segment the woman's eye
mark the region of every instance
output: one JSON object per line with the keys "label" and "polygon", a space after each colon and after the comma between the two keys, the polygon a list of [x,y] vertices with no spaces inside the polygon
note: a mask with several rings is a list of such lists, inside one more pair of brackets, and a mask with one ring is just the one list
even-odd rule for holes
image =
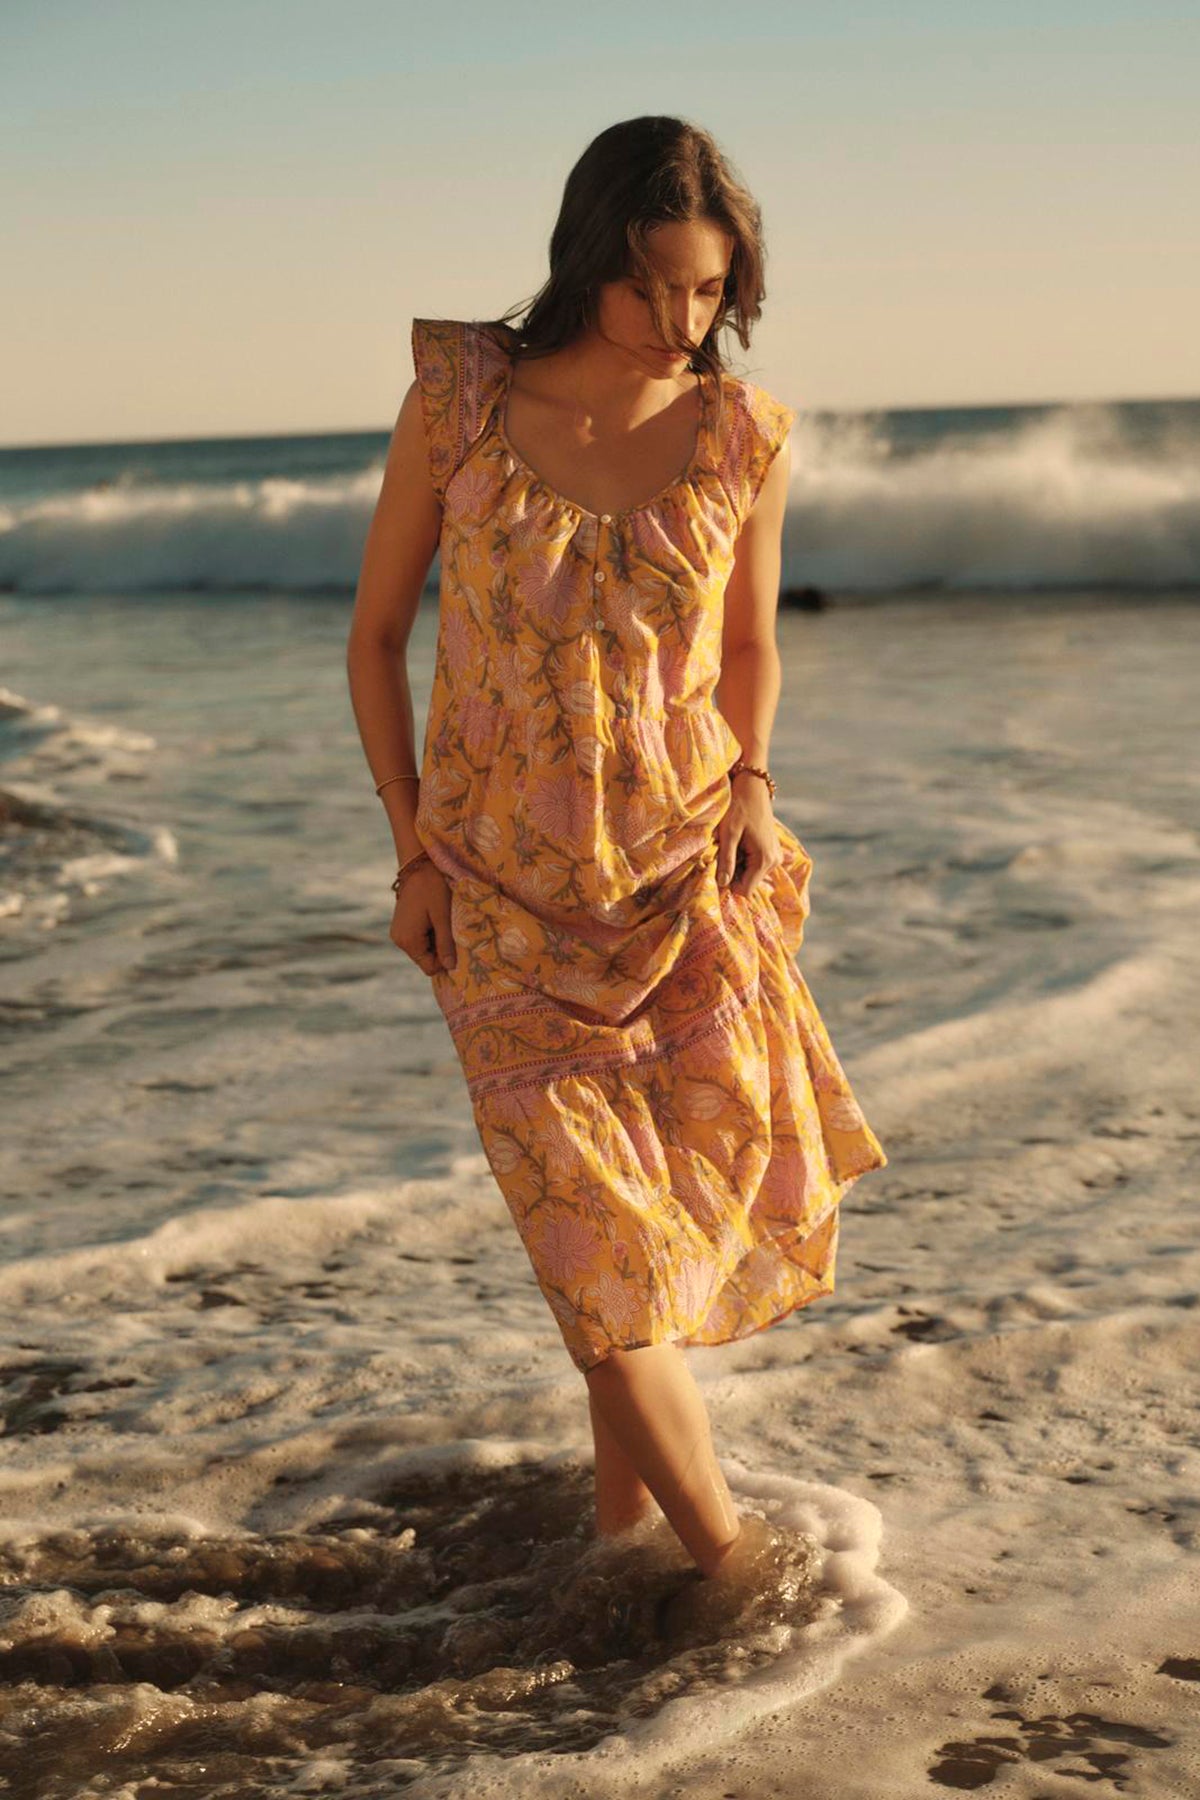
{"label": "woman's eye", "polygon": [[[703,297],[712,300],[718,300],[722,297],[723,289],[703,291]],[[632,290],[637,298],[644,300],[648,297],[645,291],[639,287],[633,286]]]}

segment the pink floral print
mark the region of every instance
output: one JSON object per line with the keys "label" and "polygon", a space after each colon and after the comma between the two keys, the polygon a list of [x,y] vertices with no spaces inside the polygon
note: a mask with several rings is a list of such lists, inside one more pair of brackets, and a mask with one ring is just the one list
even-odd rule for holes
{"label": "pink floral print", "polygon": [[782,862],[746,897],[716,886],[716,829],[732,794],[727,772],[740,746],[712,699],[720,672],[723,600],[739,530],[796,415],[759,387],[729,374],[703,379],[701,422],[689,467],[644,505],[601,517],[554,491],[510,449],[502,425],[513,358],[481,321],[414,319],[412,345],[435,489],[442,504],[439,632],[422,760],[416,831],[450,884],[457,965],[432,981],[461,1062],[482,1145],[570,1357],[582,1372],[615,1350],[654,1343],[719,1344],[765,1328],[833,1289],[841,1200],[852,1182],[888,1159],[861,1111],[798,966],[813,860],[781,822]]}

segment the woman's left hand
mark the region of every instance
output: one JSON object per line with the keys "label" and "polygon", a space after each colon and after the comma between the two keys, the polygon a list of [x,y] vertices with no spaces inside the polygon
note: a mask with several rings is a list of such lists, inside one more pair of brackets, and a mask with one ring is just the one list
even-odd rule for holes
{"label": "woman's left hand", "polygon": [[767,873],[783,860],[770,794],[765,782],[753,774],[741,774],[732,780],[730,805],[716,828],[718,851],[716,867],[718,886],[729,886],[731,892],[748,896]]}

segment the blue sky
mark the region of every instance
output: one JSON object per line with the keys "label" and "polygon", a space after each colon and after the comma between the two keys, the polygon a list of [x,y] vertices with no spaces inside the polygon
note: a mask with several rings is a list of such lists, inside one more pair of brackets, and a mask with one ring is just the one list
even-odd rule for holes
{"label": "blue sky", "polygon": [[766,307],[749,353],[730,343],[732,364],[796,406],[856,407],[1200,394],[1200,351],[1194,321],[1200,290],[1200,12],[1190,7],[910,1],[906,14],[878,5],[587,5],[383,5],[377,0],[213,0],[186,7],[175,0],[9,0],[0,34],[0,190],[7,268],[0,290],[4,443],[389,426],[408,380],[411,316],[488,316],[530,297],[545,277],[547,240],[567,170],[591,137],[615,120],[650,111],[679,113],[709,128],[763,203],[768,247]]}

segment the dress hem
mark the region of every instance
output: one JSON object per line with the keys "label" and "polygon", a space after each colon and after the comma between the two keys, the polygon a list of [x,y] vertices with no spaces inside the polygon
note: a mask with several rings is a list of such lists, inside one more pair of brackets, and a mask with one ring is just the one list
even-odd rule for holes
{"label": "dress hem", "polygon": [[[616,1352],[651,1347],[670,1342],[678,1343],[684,1348],[718,1348],[756,1335],[835,1291],[833,1260],[821,1275],[812,1277],[814,1285],[810,1292],[799,1294],[783,1309],[769,1319],[743,1323],[741,1327],[728,1330],[723,1336],[704,1339],[696,1336],[697,1326],[689,1330],[669,1329],[649,1337],[630,1342],[613,1343],[599,1355],[584,1361],[567,1345],[568,1355],[579,1372],[585,1375]],[[800,1243],[808,1241],[837,1213],[847,1192],[863,1175],[886,1165],[887,1160],[882,1150],[872,1150],[871,1159],[836,1183],[835,1198],[814,1223],[806,1227]],[[777,1240],[790,1234],[782,1232],[769,1234]],[[734,1265],[726,1282],[734,1276],[738,1265]],[[747,1257],[760,1245],[755,1245],[744,1253]]]}

